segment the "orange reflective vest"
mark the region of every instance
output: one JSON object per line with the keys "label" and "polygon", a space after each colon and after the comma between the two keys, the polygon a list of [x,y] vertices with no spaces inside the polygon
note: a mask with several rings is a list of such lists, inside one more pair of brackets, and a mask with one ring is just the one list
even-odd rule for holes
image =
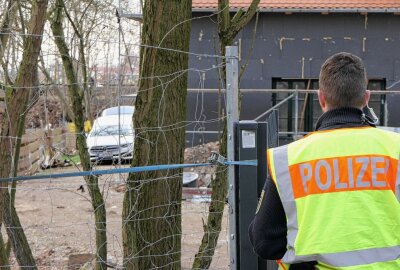
{"label": "orange reflective vest", "polygon": [[346,269],[351,270],[372,269],[400,269],[400,206],[399,202],[400,170],[400,134],[369,127],[360,128],[347,128],[325,131],[315,132],[304,138],[285,146],[269,149],[267,153],[270,173],[276,185],[286,214],[288,230],[287,239],[287,251],[280,262],[281,269],[289,269],[289,265],[297,262],[318,261],[317,269]]}

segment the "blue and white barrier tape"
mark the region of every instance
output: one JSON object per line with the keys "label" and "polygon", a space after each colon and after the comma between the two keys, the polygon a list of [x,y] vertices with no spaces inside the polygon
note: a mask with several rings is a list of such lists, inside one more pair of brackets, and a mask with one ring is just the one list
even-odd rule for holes
{"label": "blue and white barrier tape", "polygon": [[[136,173],[140,172],[153,171],[174,169],[178,169],[194,167],[200,167],[217,165],[213,163],[200,163],[198,164],[174,164],[158,165],[135,167],[122,168],[103,170],[84,171],[64,173],[50,174],[45,174],[29,176],[21,176],[6,178],[0,178],[0,182],[12,182],[19,181],[38,180],[43,179],[64,178],[84,176],[92,176],[105,175],[127,173]],[[257,160],[245,160],[243,161],[224,161],[223,164],[226,165],[255,166],[257,166]]]}

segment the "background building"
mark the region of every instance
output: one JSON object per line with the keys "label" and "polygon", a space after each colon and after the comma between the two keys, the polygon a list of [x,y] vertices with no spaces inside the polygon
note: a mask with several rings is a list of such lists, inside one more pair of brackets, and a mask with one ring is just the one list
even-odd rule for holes
{"label": "background building", "polygon": [[[300,1],[278,0],[266,1],[260,0],[258,22],[254,19],[237,37],[235,44],[239,47],[240,63],[247,66],[239,84],[243,92],[242,100],[241,119],[252,120],[291,93],[273,93],[266,89],[318,89],[318,78],[320,68],[325,59],[335,53],[343,51],[355,54],[364,60],[369,78],[368,89],[373,90],[399,90],[400,83],[400,2],[392,0],[373,1],[369,0],[329,1]],[[203,119],[217,119],[218,95],[219,74],[215,68],[205,72],[189,72],[189,97],[188,116],[191,120],[199,118],[199,96],[201,102]],[[193,0],[193,16],[190,52],[202,54],[218,54],[218,37],[216,25],[217,16],[209,16],[216,10],[217,0]],[[380,125],[400,126],[400,95],[389,94],[387,95],[373,95],[370,104],[380,119]],[[318,117],[321,113],[316,94],[302,94],[299,99],[298,124],[298,131],[311,131]],[[289,101],[280,110],[280,130],[284,133],[294,131],[294,101]],[[190,56],[190,68],[207,69],[218,64],[214,58],[206,57]],[[251,0],[231,1],[231,11],[248,6]],[[210,132],[218,130],[218,123],[203,124],[200,128]],[[191,127],[199,131],[199,127]]]}

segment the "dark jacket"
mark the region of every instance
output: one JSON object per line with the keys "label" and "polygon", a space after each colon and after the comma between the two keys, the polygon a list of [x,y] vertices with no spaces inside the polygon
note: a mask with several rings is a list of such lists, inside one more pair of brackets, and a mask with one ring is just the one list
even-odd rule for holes
{"label": "dark jacket", "polygon": [[[287,240],[287,228],[285,212],[276,187],[272,179],[268,177],[264,186],[264,195],[258,211],[249,227],[249,236],[255,252],[262,258],[272,260],[277,260],[282,258],[286,252]],[[361,110],[354,108],[341,108],[328,111],[321,116],[317,122],[316,127],[317,131],[343,128],[369,126],[374,126],[369,118],[363,114]],[[293,264],[289,270],[300,269],[304,270],[309,269],[314,269],[315,262]]]}

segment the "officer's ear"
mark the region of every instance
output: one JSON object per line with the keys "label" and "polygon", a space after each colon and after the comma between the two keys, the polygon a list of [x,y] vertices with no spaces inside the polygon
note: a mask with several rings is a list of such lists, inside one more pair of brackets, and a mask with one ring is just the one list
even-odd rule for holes
{"label": "officer's ear", "polygon": [[326,112],[328,110],[327,105],[324,94],[319,88],[318,91],[318,95],[319,103],[323,112]]}
{"label": "officer's ear", "polygon": [[370,97],[371,93],[370,90],[366,90],[364,95],[364,99],[363,108],[366,106],[368,106],[368,104]]}

